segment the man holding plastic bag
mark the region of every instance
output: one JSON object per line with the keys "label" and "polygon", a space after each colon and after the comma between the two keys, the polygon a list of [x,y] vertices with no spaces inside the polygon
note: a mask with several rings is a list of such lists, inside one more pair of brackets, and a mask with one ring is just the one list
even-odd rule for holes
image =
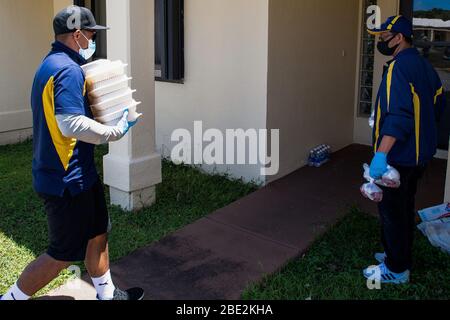
{"label": "man holding plastic bag", "polygon": [[364,270],[364,277],[384,283],[400,284],[409,282],[412,265],[412,249],[415,224],[415,198],[418,182],[424,173],[427,165],[433,158],[437,150],[437,127],[445,105],[442,83],[437,73],[428,61],[422,57],[417,49],[412,46],[413,32],[412,22],[401,16],[390,17],[379,29],[369,30],[369,32],[379,37],[378,49],[381,54],[394,57],[387,65],[376,101],[375,110],[373,138],[375,155],[369,168],[370,176],[374,181],[381,180],[391,166],[398,170],[401,184],[396,188],[381,186],[382,194],[379,204],[379,210],[382,226],[382,243],[386,252],[374,255],[376,259],[381,265]]}

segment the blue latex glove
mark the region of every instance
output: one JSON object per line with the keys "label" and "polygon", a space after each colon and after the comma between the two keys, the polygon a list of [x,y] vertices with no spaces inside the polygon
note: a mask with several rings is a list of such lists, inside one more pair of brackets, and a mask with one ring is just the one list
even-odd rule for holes
{"label": "blue latex glove", "polygon": [[377,152],[373,159],[371,164],[370,167],[370,175],[373,179],[377,180],[382,178],[382,177],[388,170],[387,158],[387,154],[381,152]]}
{"label": "blue latex glove", "polygon": [[117,127],[119,127],[123,133],[123,135],[126,135],[130,129],[136,125],[138,121],[129,122],[128,119],[129,111],[127,108],[124,113],[122,117],[122,118],[117,125]]}

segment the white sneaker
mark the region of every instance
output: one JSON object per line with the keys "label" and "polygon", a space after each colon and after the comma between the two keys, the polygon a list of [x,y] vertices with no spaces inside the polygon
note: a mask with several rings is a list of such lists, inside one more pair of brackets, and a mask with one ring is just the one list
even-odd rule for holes
{"label": "white sneaker", "polygon": [[408,270],[402,273],[395,273],[391,272],[385,264],[381,263],[379,266],[375,266],[369,267],[363,271],[364,276],[368,279],[378,281],[385,284],[404,284],[409,283],[410,279],[410,271]]}

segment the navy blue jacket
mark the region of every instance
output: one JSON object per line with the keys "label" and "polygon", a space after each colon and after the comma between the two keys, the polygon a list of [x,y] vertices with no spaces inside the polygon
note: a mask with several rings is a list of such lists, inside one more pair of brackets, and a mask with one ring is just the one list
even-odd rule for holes
{"label": "navy blue jacket", "polygon": [[373,135],[375,153],[385,135],[395,137],[397,141],[388,156],[388,163],[394,166],[415,166],[427,164],[437,153],[438,122],[443,113],[445,104],[445,97],[441,80],[432,65],[413,47],[402,51],[390,63],[384,74],[375,105],[375,125]]}

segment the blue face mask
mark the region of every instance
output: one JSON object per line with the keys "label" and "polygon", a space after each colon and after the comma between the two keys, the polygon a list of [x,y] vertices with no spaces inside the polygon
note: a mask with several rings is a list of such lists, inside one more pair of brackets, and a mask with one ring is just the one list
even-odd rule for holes
{"label": "blue face mask", "polygon": [[86,40],[88,40],[89,44],[87,49],[83,49],[79,44],[77,40],[77,43],[80,48],[78,53],[86,60],[90,59],[94,54],[96,51],[96,42],[92,40],[87,39],[87,38],[81,31],[81,33]]}

